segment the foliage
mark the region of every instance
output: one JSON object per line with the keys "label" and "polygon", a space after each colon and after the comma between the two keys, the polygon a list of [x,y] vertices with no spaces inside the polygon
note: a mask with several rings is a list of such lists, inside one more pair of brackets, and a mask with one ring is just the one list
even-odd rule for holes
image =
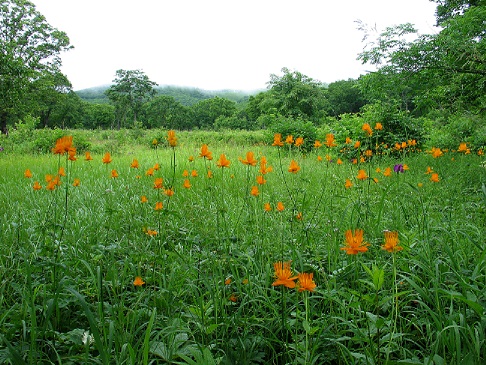
{"label": "foliage", "polygon": [[286,68],[282,68],[283,75],[279,76],[272,74],[268,83],[269,90],[264,96],[260,103],[264,105],[259,107],[266,111],[276,109],[279,114],[286,117],[306,119],[318,124],[320,119],[327,108],[328,102],[325,96],[325,91],[323,85],[319,82],[297,71],[292,72]]}
{"label": "foliage", "polygon": [[293,136],[294,139],[300,137],[304,139],[304,144],[300,148],[304,151],[309,151],[312,149],[317,136],[317,129],[311,121],[307,121],[300,118],[295,119],[293,118],[280,116],[267,128],[271,134],[268,138],[269,141],[273,140],[273,135],[276,133],[281,133],[282,137],[286,139],[286,136]]}
{"label": "foliage", "polygon": [[[381,154],[355,164],[350,161],[335,162],[341,147],[320,147],[306,154],[295,148],[264,145],[264,132],[204,131],[177,132],[178,144],[172,148],[163,143],[167,130],[141,130],[143,145],[134,145],[131,130],[74,131],[73,146],[80,150],[79,138],[82,133],[98,149],[87,162],[81,152],[73,162],[66,155],[24,154],[20,141],[18,154],[8,147],[0,153],[0,244],[2,255],[0,297],[1,363],[171,364],[482,364],[486,361],[486,309],[485,198],[483,156],[449,151],[439,158],[427,153],[405,153],[393,158]],[[240,163],[252,151],[257,159],[267,156],[265,174],[258,195],[250,195],[263,166]],[[345,251],[351,231],[362,233],[363,251],[354,256]],[[287,282],[299,278],[295,288],[276,285],[284,273],[277,271],[278,261],[288,268]],[[51,133],[52,138],[65,131],[25,127],[32,138]],[[202,142],[213,151],[213,161],[198,157]],[[61,185],[46,190],[46,174],[57,175]],[[217,159],[223,152],[232,163],[229,167],[217,168]],[[124,139],[128,149],[113,148],[104,142]],[[304,286],[304,273],[311,277],[316,287]],[[384,249],[387,244],[399,244],[400,250],[390,252]],[[113,161],[103,164],[102,157],[109,149]],[[366,171],[370,178],[359,180],[358,170]],[[301,170],[290,172],[287,168],[293,161]],[[155,149],[151,140],[156,134],[160,142]],[[163,203],[163,210],[154,210],[157,201]],[[156,186],[173,189],[173,196]],[[431,178],[429,170],[439,175],[439,180]],[[386,242],[393,232],[396,242]],[[34,191],[34,180],[43,186]],[[186,170],[198,172],[185,178]],[[329,154],[329,161],[317,158]],[[183,188],[186,178],[192,186]],[[68,151],[72,146],[59,144]]]}
{"label": "foliage", "polygon": [[442,146],[445,148],[453,150],[462,142],[466,142],[470,148],[475,149],[485,148],[486,144],[486,121],[484,117],[467,114],[457,114],[453,115],[450,115],[448,120],[440,122],[435,122],[432,126],[428,126],[429,135],[427,139],[427,144],[429,147],[436,146]]}
{"label": "foliage", "polygon": [[83,108],[84,110],[84,121],[82,124],[82,128],[94,129],[99,128],[106,129],[113,128],[115,124],[115,120],[114,118],[115,112],[115,108],[113,105],[105,104],[92,104],[86,103]]}
{"label": "foliage", "polygon": [[[486,75],[486,34],[484,24],[486,17],[486,4],[482,1],[438,1],[437,15],[438,23],[441,27],[435,35],[419,35],[411,23],[385,29],[374,41],[369,42],[366,48],[359,56],[363,63],[369,63],[378,67],[377,71],[361,77],[359,83],[362,93],[373,103],[362,110],[376,114],[384,123],[387,130],[396,135],[398,139],[411,138],[422,140],[431,146],[436,144],[445,145],[451,148],[461,142],[466,141],[476,148],[483,146],[483,119],[486,103],[485,95]],[[423,138],[426,134],[431,139],[427,142]],[[365,38],[369,39],[370,34],[365,32]]]}
{"label": "foliage", "polygon": [[114,103],[117,113],[118,128],[125,123],[127,113],[131,113],[133,117],[133,121],[137,122],[137,117],[146,101],[150,100],[155,94],[154,86],[157,85],[155,82],[151,81],[145,73],[140,70],[123,70],[121,69],[116,71],[116,78],[113,80],[114,84],[108,88],[105,92],[111,103]]}
{"label": "foliage", "polygon": [[2,133],[7,133],[7,122],[15,122],[25,107],[23,100],[32,81],[44,75],[54,75],[58,73],[61,65],[60,52],[70,49],[69,39],[65,33],[57,30],[47,23],[44,17],[35,10],[35,6],[30,2],[22,0],[5,0],[0,5],[0,101],[2,105],[0,112],[0,128]]}
{"label": "foliage", "polygon": [[327,88],[327,96],[329,108],[328,115],[337,117],[342,114],[349,113],[358,113],[362,107],[366,104],[366,99],[363,97],[362,92],[358,86],[358,80],[350,79],[346,80],[341,80],[329,84]]}
{"label": "foliage", "polygon": [[155,97],[145,104],[144,105],[139,119],[143,120],[144,124],[150,128],[159,128],[176,129],[183,130],[192,128],[192,119],[191,110],[175,100],[173,97],[169,96],[160,95]]}
{"label": "foliage", "polygon": [[217,97],[200,101],[192,107],[194,121],[193,126],[200,128],[207,129],[211,129],[216,121],[220,117],[230,117],[234,115],[237,111],[235,102],[223,98]]}
{"label": "foliage", "polygon": [[215,130],[227,129],[238,130],[252,130],[259,129],[257,123],[250,121],[247,117],[243,115],[238,115],[237,113],[228,117],[224,116],[220,116],[215,120],[214,127]]}

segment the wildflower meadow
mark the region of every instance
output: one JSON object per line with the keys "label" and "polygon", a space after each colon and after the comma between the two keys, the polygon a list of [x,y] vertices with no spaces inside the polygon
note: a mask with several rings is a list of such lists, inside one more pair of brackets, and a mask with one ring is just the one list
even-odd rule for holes
{"label": "wildflower meadow", "polygon": [[273,139],[238,145],[192,140],[189,132],[164,131],[162,138],[146,138],[143,145],[129,148],[86,149],[69,133],[53,140],[50,153],[20,154],[3,147],[0,153],[1,274],[0,297],[0,364],[439,364],[486,364],[486,171],[483,150],[472,150],[463,142],[454,150],[444,150],[438,145],[420,151],[417,141],[408,140],[389,145],[376,143],[375,136],[386,132],[380,124],[363,125],[361,139],[338,140],[330,133],[320,140],[307,141],[299,136],[274,135]]}

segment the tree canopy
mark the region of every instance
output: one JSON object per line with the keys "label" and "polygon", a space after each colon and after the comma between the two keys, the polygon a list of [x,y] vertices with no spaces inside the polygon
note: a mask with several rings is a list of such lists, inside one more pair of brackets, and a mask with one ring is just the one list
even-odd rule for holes
{"label": "tree canopy", "polygon": [[60,53],[71,48],[69,39],[67,35],[48,24],[44,16],[37,11],[31,2],[23,0],[7,0],[1,2],[0,9],[0,101],[2,105],[0,112],[0,128],[3,133],[7,133],[7,122],[20,114],[23,108],[23,98],[28,91],[31,83],[48,75],[54,75],[60,73],[61,60]]}
{"label": "tree canopy", "polygon": [[157,84],[149,79],[147,75],[140,70],[123,70],[121,69],[116,71],[116,76],[113,81],[114,83],[106,92],[106,94],[112,103],[114,104],[117,111],[118,126],[123,125],[126,119],[128,111],[132,113],[134,122],[137,122],[137,117],[143,106],[143,104],[155,96],[156,92],[154,88]]}

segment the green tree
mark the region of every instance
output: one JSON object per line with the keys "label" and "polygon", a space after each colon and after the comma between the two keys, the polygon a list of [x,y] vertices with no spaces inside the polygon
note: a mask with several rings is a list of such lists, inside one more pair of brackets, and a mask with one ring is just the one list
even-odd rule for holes
{"label": "green tree", "polygon": [[201,128],[212,128],[215,122],[218,117],[229,117],[233,115],[237,112],[236,103],[227,99],[218,97],[213,98],[204,100],[197,102],[192,108],[194,121],[194,126]]}
{"label": "green tree", "polygon": [[3,0],[0,5],[0,128],[2,133],[8,133],[7,124],[16,120],[22,112],[23,100],[29,89],[29,85],[41,75],[47,73],[54,74],[58,73],[61,65],[60,53],[71,48],[68,36],[63,32],[59,31],[48,24],[44,16],[37,11],[31,2],[23,0]]}
{"label": "green tree", "polygon": [[315,123],[319,123],[320,118],[325,115],[325,111],[328,107],[328,101],[326,98],[326,94],[324,85],[297,71],[292,72],[286,68],[282,68],[283,75],[279,76],[272,74],[268,83],[269,93],[267,96],[280,115],[287,117],[297,118],[301,118],[313,121]]}
{"label": "green tree", "polygon": [[[486,29],[484,25],[486,21],[486,2],[482,1],[483,5],[477,6],[468,5],[462,13],[449,17],[441,23],[443,29],[437,34],[420,36],[410,42],[408,36],[417,32],[410,23],[391,28],[382,33],[374,44],[358,56],[363,62],[379,66],[378,71],[367,78],[377,77],[401,87],[392,91],[396,94],[398,90],[403,95],[402,100],[409,103],[408,109],[419,108],[423,110],[433,100],[435,105],[453,112],[460,110],[472,109],[478,112],[485,108],[486,102]],[[373,98],[383,98],[383,93],[377,91],[381,83],[383,89],[384,84],[380,82],[368,83],[369,87],[365,91]]]}
{"label": "green tree", "polygon": [[106,129],[113,128],[115,120],[115,108],[113,105],[105,104],[97,104],[85,103],[84,108],[84,116],[83,127],[85,128],[94,129],[99,128]]}
{"label": "green tree", "polygon": [[112,104],[115,105],[116,111],[116,116],[119,128],[125,123],[128,113],[132,113],[134,124],[137,120],[137,117],[145,102],[146,102],[155,96],[156,92],[154,88],[157,84],[149,79],[147,75],[140,70],[123,70],[121,69],[116,71],[116,78],[113,80],[114,84],[105,92]]}
{"label": "green tree", "polygon": [[62,93],[53,110],[50,118],[50,122],[52,126],[64,128],[84,128],[82,121],[84,120],[85,113],[84,108],[85,103],[81,99],[74,91],[70,91],[67,93]]}
{"label": "green tree", "polygon": [[176,101],[172,96],[160,95],[155,97],[145,104],[142,109],[142,116],[144,124],[152,128],[162,128],[183,130],[191,128],[192,119],[189,108]]}
{"label": "green tree", "polygon": [[39,117],[41,127],[51,127],[55,126],[59,127],[63,127],[63,123],[59,124],[53,123],[52,119],[52,115],[58,104],[62,102],[62,100],[72,89],[71,83],[69,81],[66,76],[59,72],[53,73],[47,73],[47,72],[31,82],[29,86],[29,91],[24,99],[26,104],[28,104],[32,114]]}
{"label": "green tree", "polygon": [[347,80],[341,80],[329,84],[327,90],[327,96],[329,103],[329,110],[328,114],[332,116],[338,116],[345,113],[357,113],[366,104],[366,100],[363,96],[361,91],[358,86],[358,81],[353,79],[349,79]]}

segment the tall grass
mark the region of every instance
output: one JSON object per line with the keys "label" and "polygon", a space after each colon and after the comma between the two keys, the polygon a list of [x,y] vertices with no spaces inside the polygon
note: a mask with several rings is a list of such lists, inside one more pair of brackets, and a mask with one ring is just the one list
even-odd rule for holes
{"label": "tall grass", "polygon": [[[0,363],[211,364],[480,364],[486,361],[485,329],[486,325],[485,198],[482,188],[486,179],[482,156],[449,151],[437,159],[426,153],[379,154],[360,162],[367,145],[352,152],[356,165],[335,147],[321,147],[307,153],[294,146],[277,147],[262,143],[239,143],[233,147],[228,140],[191,141],[191,134],[183,135],[175,149],[166,146],[162,132],[153,133],[159,144],[118,148],[92,140],[92,161],[86,161],[80,150],[75,162],[52,154],[28,155],[6,151],[0,158],[1,275],[0,296]],[[290,260],[293,273],[312,273],[317,286],[312,292],[271,285],[274,281],[274,262]],[[345,230],[363,229],[368,251],[350,256],[343,250]],[[401,251],[390,253],[382,249],[385,230],[399,232]],[[52,192],[46,189],[45,174],[56,175],[62,165],[68,174]],[[265,184],[258,184],[261,157],[265,156],[272,171],[264,174]],[[199,158],[201,143],[208,143],[213,160]],[[217,161],[223,152],[231,162],[230,167],[217,168]],[[249,150],[259,162],[254,166],[242,164]],[[434,183],[426,172],[429,166],[441,179]],[[287,171],[293,159],[301,169],[294,173]],[[155,178],[163,178],[164,189],[154,189]],[[108,150],[114,161],[104,165],[102,158]],[[392,171],[396,164],[407,164],[405,172]],[[363,169],[369,178],[358,180],[359,169]],[[43,186],[39,191],[31,188],[36,180]],[[164,193],[170,186],[175,191],[172,197]],[[145,285],[133,285],[138,275]],[[138,168],[130,167],[134,158],[140,163]],[[32,172],[32,178],[24,178],[26,168]],[[162,210],[154,210],[156,202],[162,202]],[[251,195],[253,185],[258,187],[258,194]],[[345,188],[346,178],[354,185]],[[161,168],[147,174],[157,164]],[[382,174],[390,167],[390,177]],[[76,177],[81,185],[71,185]],[[276,210],[279,201],[285,209]],[[182,186],[186,178],[191,187]]]}

